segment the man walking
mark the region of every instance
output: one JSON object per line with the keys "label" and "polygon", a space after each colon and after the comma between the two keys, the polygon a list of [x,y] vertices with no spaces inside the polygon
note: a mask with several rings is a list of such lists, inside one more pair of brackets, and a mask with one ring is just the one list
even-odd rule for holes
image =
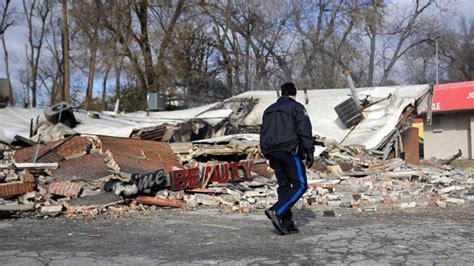
{"label": "man walking", "polygon": [[296,233],[300,231],[295,226],[292,217],[291,208],[301,197],[307,188],[307,182],[305,168],[301,160],[306,156],[306,167],[311,167],[314,161],[314,140],[312,136],[312,127],[307,113],[303,105],[295,101],[296,91],[296,86],[292,83],[286,83],[281,86],[281,97],[273,104],[266,109],[263,115],[263,120],[260,135],[260,144],[262,152],[266,158],[270,161],[270,167],[274,169],[278,184],[278,201],[270,208],[265,211],[266,216],[271,220],[275,228],[282,234]]}

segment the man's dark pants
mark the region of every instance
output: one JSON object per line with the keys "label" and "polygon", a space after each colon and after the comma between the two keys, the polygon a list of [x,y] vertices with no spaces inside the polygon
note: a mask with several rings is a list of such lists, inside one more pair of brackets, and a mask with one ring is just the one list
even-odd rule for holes
{"label": "man's dark pants", "polygon": [[277,180],[279,185],[277,190],[278,196],[278,201],[273,205],[272,209],[274,210],[277,217],[281,218],[284,227],[288,229],[292,227],[293,225],[291,208],[303,195],[307,188],[307,180],[304,166],[301,159],[292,152],[273,152],[265,155],[270,162],[270,167],[274,169]]}

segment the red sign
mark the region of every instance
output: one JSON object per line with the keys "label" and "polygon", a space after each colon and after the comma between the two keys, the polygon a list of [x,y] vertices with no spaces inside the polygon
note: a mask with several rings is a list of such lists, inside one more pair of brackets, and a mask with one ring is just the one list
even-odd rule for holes
{"label": "red sign", "polygon": [[171,190],[183,190],[187,188],[201,188],[205,182],[212,183],[212,182],[225,183],[240,180],[239,172],[242,172],[245,179],[251,179],[251,170],[254,164],[254,160],[247,160],[245,161],[219,164],[214,166],[207,166],[200,170],[199,167],[186,169],[173,170],[170,175],[171,183]]}
{"label": "red sign", "polygon": [[435,85],[432,106],[432,111],[435,112],[456,111],[461,110],[470,110],[474,109],[474,80],[469,82],[464,82],[445,84]]}

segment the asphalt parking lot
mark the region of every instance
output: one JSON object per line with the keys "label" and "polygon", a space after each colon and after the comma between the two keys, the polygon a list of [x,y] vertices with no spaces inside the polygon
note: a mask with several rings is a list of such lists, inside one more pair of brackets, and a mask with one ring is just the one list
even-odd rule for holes
{"label": "asphalt parking lot", "polygon": [[463,207],[457,207],[404,210],[382,210],[371,213],[360,213],[353,210],[340,210],[335,217],[322,217],[320,209],[296,210],[295,215],[301,231],[297,234],[282,236],[278,235],[262,212],[242,214],[226,210],[212,209],[185,210],[165,209],[133,213],[118,217],[103,215],[92,218],[67,218],[63,217],[46,219],[26,218],[0,220],[0,265],[35,265],[148,264],[292,264],[354,264],[358,265],[385,264],[471,264],[474,259],[474,238],[472,230],[474,206],[470,204]]}

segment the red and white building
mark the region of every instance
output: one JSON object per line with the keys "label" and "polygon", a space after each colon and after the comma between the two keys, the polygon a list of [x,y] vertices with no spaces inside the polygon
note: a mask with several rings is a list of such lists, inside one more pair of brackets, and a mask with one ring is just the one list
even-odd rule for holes
{"label": "red and white building", "polygon": [[435,85],[432,106],[432,125],[424,124],[422,135],[424,135],[424,158],[427,159],[434,157],[441,159],[446,158],[457,153],[459,148],[461,150],[463,159],[473,159],[474,155],[474,80],[468,82],[464,82]]}

